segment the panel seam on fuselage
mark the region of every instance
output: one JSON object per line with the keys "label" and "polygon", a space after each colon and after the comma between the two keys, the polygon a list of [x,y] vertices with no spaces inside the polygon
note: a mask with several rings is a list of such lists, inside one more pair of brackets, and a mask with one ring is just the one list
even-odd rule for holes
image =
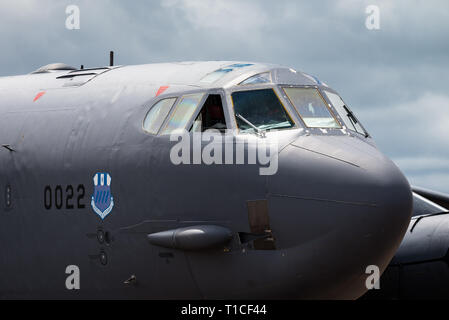
{"label": "panel seam on fuselage", "polygon": [[303,147],[296,145],[292,143],[290,145],[294,147],[298,148],[311,152],[327,157],[328,157],[332,159],[340,161],[350,165],[354,166],[358,168],[360,168],[360,166],[351,162],[344,160],[341,159],[336,157],[330,156],[330,155],[319,152]]}
{"label": "panel seam on fuselage", "polygon": [[317,198],[300,196],[289,195],[279,194],[270,194],[267,196],[276,197],[295,198],[297,199],[315,201],[326,202],[330,202],[344,204],[360,206],[362,206],[377,207],[378,205],[374,203],[360,202],[353,202],[340,200],[330,199]]}

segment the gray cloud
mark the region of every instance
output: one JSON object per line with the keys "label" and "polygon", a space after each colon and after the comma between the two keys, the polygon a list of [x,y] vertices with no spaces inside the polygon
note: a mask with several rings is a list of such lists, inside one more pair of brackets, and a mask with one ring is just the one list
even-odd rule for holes
{"label": "gray cloud", "polygon": [[[326,1],[267,1],[245,0],[208,1],[192,0],[130,1],[96,0],[63,0],[58,2],[47,0],[18,0],[0,3],[0,39],[2,46],[0,57],[0,75],[27,73],[45,64],[59,61],[74,65],[96,66],[108,64],[108,50],[115,50],[117,64],[134,64],[167,61],[194,60],[244,60],[279,63],[315,75],[340,92],[375,138],[380,148],[397,162],[413,183],[449,192],[449,142],[449,40],[449,4],[446,0],[426,1],[387,0],[379,1],[330,0]],[[65,29],[65,7],[71,4],[79,5],[81,12],[81,30]],[[380,7],[380,30],[370,31],[365,28],[365,9],[370,3]]]}

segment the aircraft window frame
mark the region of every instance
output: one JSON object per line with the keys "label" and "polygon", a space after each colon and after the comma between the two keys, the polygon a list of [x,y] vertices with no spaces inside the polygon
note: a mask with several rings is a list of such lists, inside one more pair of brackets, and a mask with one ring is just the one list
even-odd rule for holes
{"label": "aircraft window frame", "polygon": [[[186,92],[180,95],[176,103],[172,107],[171,111],[166,118],[158,134],[161,135],[169,135],[175,132],[175,130],[181,130],[183,129],[188,131],[192,124],[192,122],[196,117],[200,106],[202,107],[204,103],[208,96],[208,92],[202,90],[200,91]],[[196,95],[202,95],[197,104],[194,111],[191,115],[185,122],[183,128],[177,128],[169,132],[165,132],[171,120],[175,114],[178,107],[182,102],[185,97],[189,96],[193,96]]]}
{"label": "aircraft window frame", "polygon": [[[221,101],[221,105],[225,122],[226,126],[226,130],[224,131],[231,129],[230,123],[229,122],[229,118],[227,115],[227,102],[225,93],[221,90],[214,89],[204,92],[204,95],[205,93],[203,101],[198,105],[197,109],[194,113],[188,124],[187,128],[189,128],[188,132],[194,132],[192,130],[196,120],[202,111],[210,95],[215,95],[220,96]],[[219,133],[223,133],[221,129]]]}
{"label": "aircraft window frame", "polygon": [[[310,129],[316,129],[321,130],[319,129],[332,130],[340,130],[344,127],[342,123],[334,112],[325,98],[319,87],[320,86],[300,85],[279,85],[285,98],[295,111],[305,128]],[[323,103],[339,127],[324,127],[308,126],[306,122],[294,103],[293,103],[284,88],[315,89],[321,99],[322,99]]]}
{"label": "aircraft window frame", "polygon": [[[148,110],[145,114],[144,118],[142,122],[142,129],[145,133],[153,135],[158,135],[165,123],[171,112],[173,108],[179,101],[179,96],[166,96],[162,98],[155,101]],[[170,99],[174,99],[174,100],[159,126],[159,127],[156,132],[152,132],[146,129],[145,126],[145,122],[147,119],[151,111],[160,103],[165,100],[172,100]]]}
{"label": "aircraft window frame", "polygon": [[[272,84],[267,85],[267,83],[258,83],[260,84],[237,86],[227,93],[227,98],[229,99],[231,107],[229,110],[232,114],[231,113],[231,118],[236,129],[238,134],[240,134],[242,130],[240,128],[237,121],[237,116],[236,116],[234,100],[232,96],[235,92],[253,91],[260,90],[271,89],[275,94],[284,110],[290,119],[292,123],[292,127],[274,129],[270,129],[269,132],[273,132],[277,131],[284,130],[298,129],[298,123],[296,117],[292,117],[292,110],[290,110],[290,107],[282,97],[278,87]],[[248,132],[242,132],[246,134]]]}
{"label": "aircraft window frame", "polygon": [[[344,123],[346,128],[349,130],[365,137],[369,137],[369,134],[358,118],[347,105],[338,93],[332,89],[328,88],[322,88],[321,91],[323,91],[323,97],[327,99],[328,103],[333,107],[343,123]],[[338,110],[332,102],[326,92],[326,91],[339,97],[348,110],[356,120],[358,125],[359,125],[362,132],[358,131],[356,126],[357,125],[352,123],[348,115],[344,115],[346,119],[347,117],[350,122],[349,126],[340,114]]]}

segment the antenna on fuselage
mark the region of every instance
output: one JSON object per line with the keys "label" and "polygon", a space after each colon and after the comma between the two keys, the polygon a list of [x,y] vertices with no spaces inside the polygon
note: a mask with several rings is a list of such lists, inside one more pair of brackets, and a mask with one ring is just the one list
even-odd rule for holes
{"label": "antenna on fuselage", "polygon": [[112,51],[110,51],[110,66],[113,66],[114,64],[114,52]]}

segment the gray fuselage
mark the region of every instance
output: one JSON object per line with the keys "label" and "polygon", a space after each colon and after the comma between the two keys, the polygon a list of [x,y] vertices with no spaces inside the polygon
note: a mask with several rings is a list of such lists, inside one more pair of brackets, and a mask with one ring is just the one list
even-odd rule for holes
{"label": "gray fuselage", "polygon": [[[367,266],[376,265],[382,273],[399,246],[410,220],[412,205],[410,186],[398,168],[376,148],[370,136],[350,130],[326,98],[327,104],[342,128],[308,128],[282,90],[282,86],[333,90],[314,78],[287,68],[258,64],[239,65],[216,81],[201,82],[204,76],[227,67],[234,62],[189,62],[107,68],[90,71],[51,70],[29,75],[0,78],[0,252],[0,298],[141,298],[145,299],[214,298],[322,298],[353,299],[366,292]],[[240,141],[274,139],[278,142],[277,167],[276,174],[261,175],[259,164],[173,164],[169,154],[178,141],[171,141],[169,135],[151,134],[142,129],[143,122],[150,108],[159,100],[197,92],[205,94],[194,116],[185,125],[188,131],[207,95],[213,94],[221,97],[227,129],[234,129],[232,145],[236,147]],[[266,138],[254,133],[238,131],[231,93],[239,90],[273,89],[295,124],[290,129],[266,130]],[[200,250],[163,247],[149,242],[148,235],[163,231],[198,225],[222,226],[232,233],[231,240],[222,246]],[[98,173],[107,173],[111,178],[109,199],[113,198],[113,207],[103,219],[93,211],[92,196],[96,202],[94,176]],[[80,289],[67,289],[68,265],[79,268]],[[269,71],[271,82],[238,85],[247,78]],[[246,152],[254,147],[244,144]]]}

